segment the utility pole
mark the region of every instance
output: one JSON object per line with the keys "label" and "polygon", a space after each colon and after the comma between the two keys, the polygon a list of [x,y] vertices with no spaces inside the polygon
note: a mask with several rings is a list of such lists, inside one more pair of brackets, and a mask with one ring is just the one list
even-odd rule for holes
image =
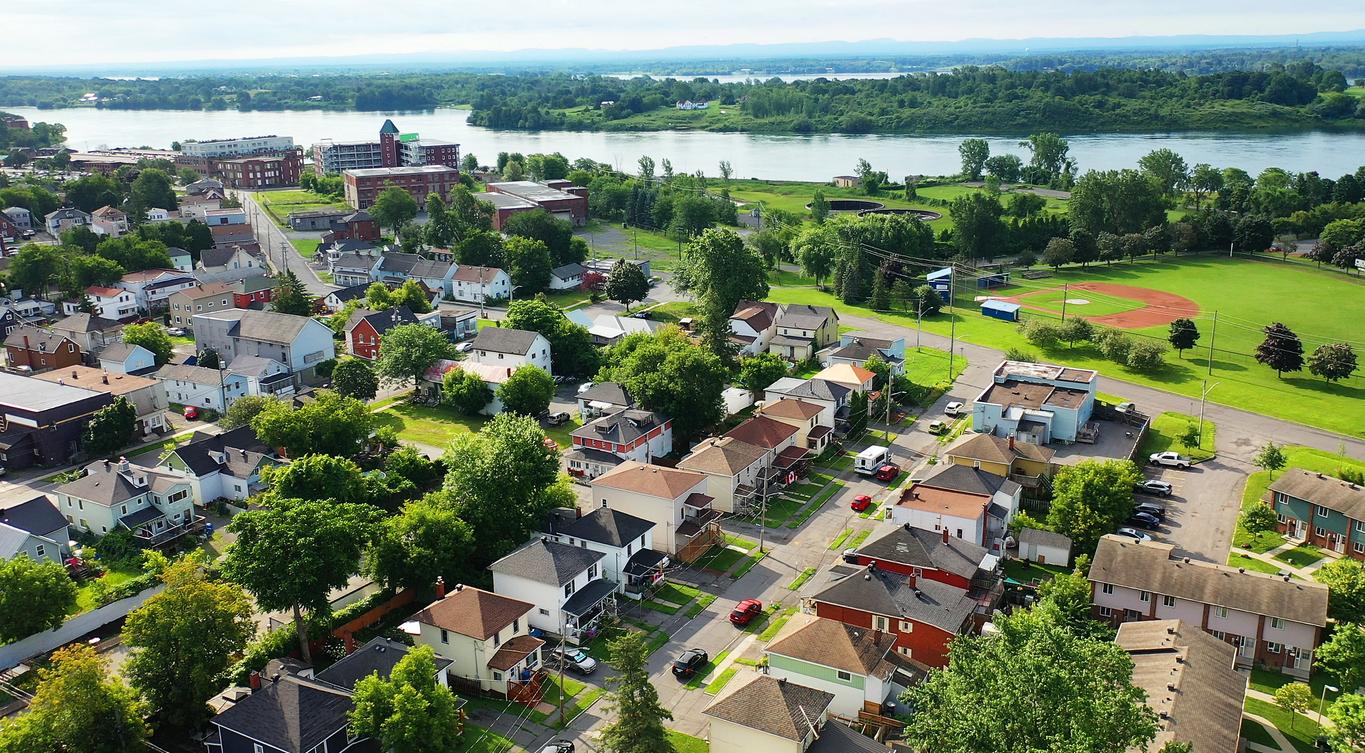
{"label": "utility pole", "polygon": [[917,312],[916,352],[921,350],[922,320],[922,314],[924,301],[922,297],[917,298],[916,306]]}
{"label": "utility pole", "polygon": [[1216,383],[1211,386],[1208,385],[1207,380],[1204,380],[1202,384],[1198,431],[1198,446],[1202,447],[1202,431],[1204,423],[1205,407],[1207,395],[1221,383]]}
{"label": "utility pole", "polygon": [[766,505],[768,490],[768,480],[770,468],[760,470],[763,475],[761,487],[760,516],[759,522],[760,534],[759,544],[758,548],[760,553],[764,552],[765,536],[765,531]]}
{"label": "utility pole", "polygon": [[1212,367],[1214,356],[1214,344],[1216,340],[1216,329],[1218,317],[1218,310],[1213,311],[1213,322],[1209,347],[1209,354],[1207,368],[1207,373],[1210,377],[1212,373]]}
{"label": "utility pole", "polygon": [[559,662],[559,674],[558,707],[559,718],[561,726],[564,724],[564,676],[566,660],[565,651],[565,641],[566,643],[564,613],[561,606],[560,613],[561,639],[560,643]]}
{"label": "utility pole", "polygon": [[955,341],[955,331],[956,315],[954,302],[955,300],[955,280],[957,272],[957,266],[953,263],[950,267],[949,289],[950,337],[950,347],[948,351],[948,367],[947,380],[950,385],[953,380],[953,367],[952,360],[954,352],[956,348]]}
{"label": "utility pole", "polygon": [[1068,301],[1069,287],[1069,283],[1064,283],[1064,295],[1062,303],[1061,320],[1064,324],[1066,315],[1066,309]]}

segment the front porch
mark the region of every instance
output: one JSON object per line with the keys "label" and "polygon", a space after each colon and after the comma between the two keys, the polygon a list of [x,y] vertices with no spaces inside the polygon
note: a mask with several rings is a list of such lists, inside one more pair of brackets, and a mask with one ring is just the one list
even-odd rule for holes
{"label": "front porch", "polygon": [[120,524],[131,531],[137,544],[144,548],[159,548],[173,543],[187,535],[200,534],[204,529],[208,519],[203,516],[187,513],[187,522],[179,523],[167,519],[165,515],[154,507],[147,507],[120,519]]}
{"label": "front porch", "polygon": [[616,584],[603,578],[599,578],[590,582],[565,601],[561,608],[564,613],[564,638],[575,645],[595,638],[604,615],[615,611],[615,600]]}
{"label": "front porch", "polygon": [[689,563],[698,558],[712,546],[723,541],[723,536],[719,525],[720,511],[710,508],[710,498],[706,497],[705,508],[690,508],[696,511],[685,513],[684,521],[676,528],[677,558],[680,562]]}

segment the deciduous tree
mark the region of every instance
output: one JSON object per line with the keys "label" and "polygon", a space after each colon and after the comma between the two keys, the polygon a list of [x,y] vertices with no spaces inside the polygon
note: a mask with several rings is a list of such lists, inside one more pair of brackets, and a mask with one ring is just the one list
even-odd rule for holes
{"label": "deciduous tree", "polygon": [[131,324],[124,327],[122,331],[123,343],[130,345],[140,345],[153,353],[156,365],[163,365],[169,361],[172,354],[174,345],[164,327],[154,322],[146,322],[139,324]]}
{"label": "deciduous tree", "polygon": [[1183,358],[1183,350],[1193,348],[1200,338],[1200,334],[1194,321],[1188,318],[1178,318],[1169,324],[1168,342],[1176,349]]}
{"label": "deciduous tree", "polygon": [[625,259],[619,259],[613,265],[609,273],[604,291],[608,298],[623,304],[628,312],[631,303],[642,300],[649,294],[649,283],[640,266]]}
{"label": "deciduous tree", "polygon": [[1113,531],[1131,515],[1134,502],[1133,487],[1142,477],[1138,468],[1130,461],[1088,461],[1062,468],[1053,479],[1053,499],[1046,521],[1052,529],[1071,538],[1075,551],[1082,553],[1093,552],[1101,536]]}
{"label": "deciduous tree", "polygon": [[378,379],[369,363],[365,360],[353,357],[347,357],[339,360],[333,370],[332,375],[333,388],[341,395],[367,401],[375,398],[378,388]]}
{"label": "deciduous tree", "polygon": [[550,251],[544,243],[538,240],[512,235],[504,244],[504,252],[507,272],[519,294],[528,297],[546,290],[549,285],[552,266]]}
{"label": "deciduous tree", "polygon": [[252,420],[261,412],[271,405],[281,401],[273,396],[256,396],[248,395],[237,398],[223,415],[219,422],[220,427],[226,431],[251,424]]}
{"label": "deciduous tree", "polygon": [[464,724],[464,714],[459,708],[459,701],[451,690],[437,681],[434,654],[430,647],[420,646],[409,651],[394,667],[387,678],[374,673],[356,683],[354,694],[354,707],[350,714],[352,734],[375,738],[383,750],[413,753],[444,753],[458,748]]}
{"label": "deciduous tree", "polygon": [[675,290],[690,293],[695,299],[701,312],[701,329],[704,344],[716,355],[729,355],[728,319],[741,299],[763,300],[768,294],[767,272],[761,257],[748,247],[738,235],[731,230],[710,228],[684,247],[681,264],[674,274],[672,283]]}
{"label": "deciduous tree", "polygon": [[552,377],[543,369],[528,364],[518,368],[497,390],[497,397],[502,402],[504,409],[526,416],[538,416],[546,411],[554,395],[555,387]]}
{"label": "deciduous tree", "polygon": [[1318,668],[1326,671],[1333,676],[1344,691],[1353,692],[1365,684],[1365,628],[1358,624],[1348,623],[1338,623],[1333,631],[1332,637],[1321,645],[1314,653],[1315,661]]}
{"label": "deciduous tree", "polygon": [[390,185],[377,195],[373,204],[368,211],[380,226],[389,228],[396,236],[400,228],[414,219],[418,212],[417,202],[407,190]]}
{"label": "deciduous tree", "polygon": [[614,381],[623,384],[631,395],[644,407],[672,417],[675,441],[687,442],[701,437],[703,431],[718,423],[725,416],[721,396],[729,377],[728,371],[718,356],[694,343],[677,328],[666,327],[653,335],[630,335],[608,350],[598,381]]}
{"label": "deciduous tree", "polygon": [[550,343],[553,372],[562,375],[586,377],[596,373],[600,364],[600,355],[587,329],[568,320],[560,309],[544,300],[532,299],[518,299],[509,304],[502,326],[536,332],[544,336]]}
{"label": "deciduous tree", "polygon": [[12,642],[41,631],[55,629],[61,626],[67,614],[74,610],[77,597],[77,587],[60,563],[47,560],[37,562],[22,554],[0,562],[0,641]]}
{"label": "deciduous tree", "polygon": [[132,439],[136,427],[137,417],[137,410],[125,396],[117,396],[112,403],[94,412],[82,435],[82,445],[93,456],[105,455],[113,453],[128,445]]}
{"label": "deciduous tree", "polygon": [[1068,238],[1055,237],[1049,240],[1043,252],[1041,259],[1043,263],[1056,269],[1073,261],[1076,255],[1075,244]]}
{"label": "deciduous tree", "polygon": [[291,463],[275,466],[267,466],[261,471],[262,479],[270,488],[262,497],[267,500],[280,499],[328,499],[340,502],[364,503],[371,501],[362,470],[356,463],[348,458],[322,454],[311,454],[296,458]]}
{"label": "deciduous tree", "polygon": [[447,583],[463,582],[480,575],[469,567],[475,537],[470,526],[457,515],[453,506],[445,502],[439,494],[406,503],[399,514],[386,518],[380,526],[375,542],[366,554],[365,569],[367,573],[390,588],[413,588],[421,592],[430,591],[438,577],[443,577]]}
{"label": "deciduous tree", "polygon": [[454,346],[442,331],[424,324],[414,323],[396,326],[385,333],[379,357],[375,365],[375,373],[382,379],[398,385],[415,385],[427,369],[438,360],[453,358]]}
{"label": "deciduous tree", "polygon": [[296,409],[284,401],[275,401],[268,404],[250,421],[258,439],[272,447],[283,447],[289,456],[296,458],[310,454],[323,454],[347,457],[355,454],[374,427],[374,418],[365,402],[343,396],[331,390],[319,390],[314,401]]}
{"label": "deciduous tree", "polygon": [[1312,689],[1306,684],[1301,682],[1292,682],[1277,688],[1274,693],[1276,704],[1289,715],[1290,729],[1294,729],[1298,717],[1310,709],[1314,700]]}
{"label": "deciduous tree", "polygon": [[1189,169],[1187,163],[1179,154],[1168,148],[1159,148],[1140,158],[1138,164],[1142,171],[1155,180],[1163,196],[1173,196],[1184,188],[1189,180]]}
{"label": "deciduous tree", "polygon": [[1287,465],[1288,459],[1281,446],[1271,441],[1260,447],[1252,461],[1255,465],[1268,472],[1273,477],[1274,472],[1282,469]]}
{"label": "deciduous tree", "polygon": [[1308,358],[1308,368],[1311,373],[1331,382],[1347,378],[1357,370],[1357,357],[1355,351],[1348,342],[1321,344]]}
{"label": "deciduous tree", "polygon": [[1365,696],[1353,693],[1341,696],[1326,713],[1333,724],[1326,731],[1333,753],[1359,753],[1365,749]]}
{"label": "deciduous tree", "polygon": [[740,359],[739,383],[756,395],[760,394],[771,384],[787,375],[789,368],[788,363],[775,354],[768,352],[763,352],[753,356]]}
{"label": "deciduous tree", "polygon": [[1365,624],[1365,569],[1357,562],[1348,558],[1332,561],[1313,572],[1314,579],[1328,586],[1330,590],[1329,599],[1329,615],[1340,622],[1347,622],[1357,624]]}
{"label": "deciduous tree", "polygon": [[837,232],[832,228],[821,226],[803,228],[794,240],[792,246],[792,252],[800,265],[803,273],[814,278],[818,287],[833,272],[835,263],[839,255],[839,240]]}
{"label": "deciduous tree", "polygon": [[453,369],[444,375],[442,386],[442,401],[467,417],[477,415],[493,400],[494,394],[491,388],[475,373],[461,369]]}
{"label": "deciduous tree", "polygon": [[1298,336],[1284,324],[1277,322],[1267,326],[1264,330],[1266,337],[1256,350],[1255,357],[1257,361],[1275,370],[1279,377],[1286,371],[1301,371],[1304,364],[1303,346]]}
{"label": "deciduous tree", "polygon": [[150,731],[145,719],[147,708],[134,691],[108,671],[103,660],[89,645],[76,643],[52,653],[48,666],[38,669],[39,684],[26,713],[0,722],[0,751],[7,753],[132,753],[143,750]]}
{"label": "deciduous tree", "polygon": [[958,149],[961,159],[961,173],[964,179],[974,181],[980,179],[983,168],[990,157],[989,143],[985,139],[975,138],[970,138],[962,141]]}
{"label": "deciduous tree", "polygon": [[959,254],[970,259],[989,259],[1002,253],[1007,228],[1003,220],[1004,209],[999,199],[986,193],[974,192],[955,198],[949,205],[949,212],[954,224],[953,240]]}

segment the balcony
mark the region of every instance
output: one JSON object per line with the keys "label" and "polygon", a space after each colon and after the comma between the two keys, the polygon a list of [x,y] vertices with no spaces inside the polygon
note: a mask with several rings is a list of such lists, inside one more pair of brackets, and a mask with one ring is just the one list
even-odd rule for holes
{"label": "balcony", "polygon": [[189,522],[177,525],[164,526],[160,531],[153,531],[150,525],[140,526],[133,531],[135,541],[144,548],[158,548],[177,540],[188,534],[197,534],[203,531],[207,519],[203,516],[193,515]]}

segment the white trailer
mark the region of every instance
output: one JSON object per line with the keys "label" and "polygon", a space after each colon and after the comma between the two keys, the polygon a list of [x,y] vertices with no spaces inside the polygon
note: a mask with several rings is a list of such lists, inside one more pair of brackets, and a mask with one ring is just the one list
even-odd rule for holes
{"label": "white trailer", "polygon": [[858,473],[865,475],[874,475],[880,467],[886,464],[890,457],[890,451],[888,447],[875,445],[865,449],[855,457],[854,470]]}

